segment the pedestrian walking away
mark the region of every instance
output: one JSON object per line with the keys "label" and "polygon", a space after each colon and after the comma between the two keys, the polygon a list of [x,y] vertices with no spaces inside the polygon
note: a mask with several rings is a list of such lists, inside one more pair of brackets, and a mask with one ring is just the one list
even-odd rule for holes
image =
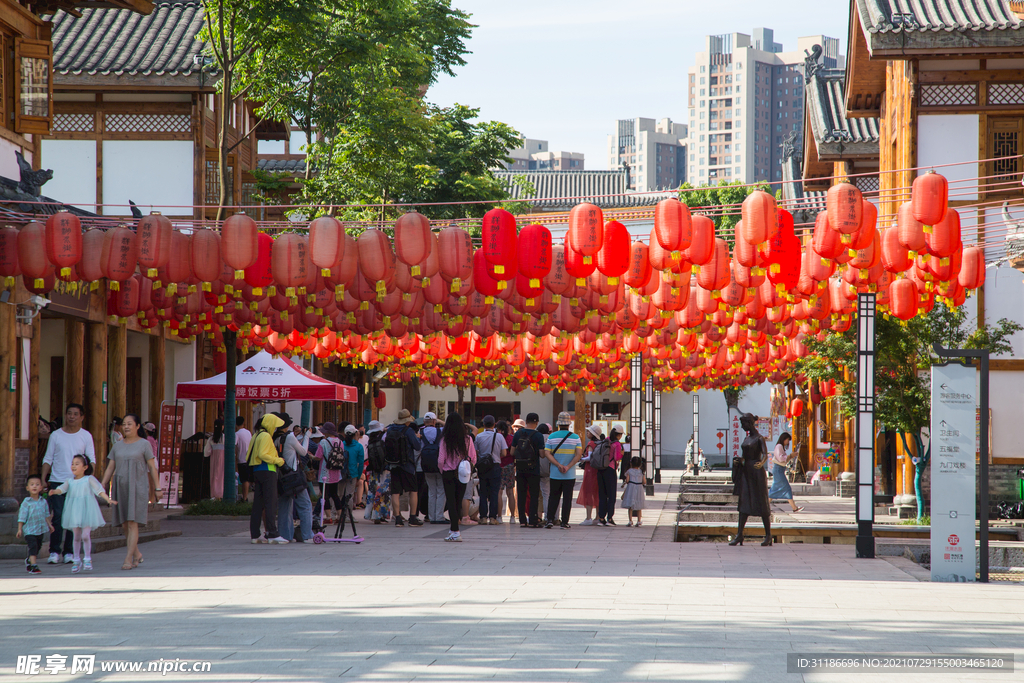
{"label": "pedestrian walking away", "polygon": [[787,476],[786,465],[790,456],[787,452],[793,439],[789,433],[783,432],[779,438],[771,456],[771,460],[773,480],[768,496],[770,501],[781,500],[787,501],[794,513],[803,510],[794,502],[792,489]]}
{"label": "pedestrian walking away", "polygon": [[472,467],[477,463],[475,443],[468,434],[461,416],[456,412],[451,412],[445,423],[440,447],[439,466],[444,484],[450,523],[450,532],[444,540],[451,542],[461,542],[461,535],[459,524],[462,501],[471,476]]}
{"label": "pedestrian walking away", "polygon": [[389,426],[383,437],[387,467],[391,476],[391,500],[396,526],[405,526],[406,519],[401,515],[400,500],[401,494],[408,494],[410,513],[408,520],[410,526],[422,526],[423,523],[418,516],[418,493],[419,487],[416,475],[416,460],[421,449],[421,443],[412,426],[413,419],[410,411],[402,408],[393,424]]}
{"label": "pedestrian walking away", "polygon": [[[582,456],[583,452],[581,440],[576,434],[570,431],[571,418],[567,412],[560,412],[556,419],[556,431],[549,435],[545,445],[544,456],[550,463],[550,494],[547,511],[547,528],[552,528],[557,520],[561,529],[570,529],[569,521],[572,503],[572,495],[575,487],[576,467]],[[560,500],[562,505],[561,517],[557,516]]]}
{"label": "pedestrian walking away", "polygon": [[733,492],[739,499],[738,506],[739,518],[737,535],[728,545],[743,545],[744,529],[747,519],[752,515],[761,517],[765,531],[765,536],[762,546],[772,546],[770,526],[770,511],[765,471],[767,460],[767,449],[764,439],[756,429],[757,416],[745,412],[740,419],[741,426],[746,432],[746,436],[741,445],[742,457],[733,458],[732,478],[734,483]]}
{"label": "pedestrian walking away", "polygon": [[[313,539],[312,522],[312,506],[304,473],[308,455],[306,446],[310,441],[311,433],[298,433],[294,429],[290,432],[282,432],[275,436],[275,444],[283,459],[287,474],[279,472],[278,501],[277,509],[278,521],[278,535],[288,542],[305,542]],[[294,519],[297,515],[299,523],[297,537]],[[295,486],[286,486],[286,481],[293,481]],[[294,475],[299,472],[301,476]]]}
{"label": "pedestrian walking away", "polygon": [[[66,407],[64,427],[51,433],[42,462],[42,477],[49,490],[53,490],[72,478],[71,464],[74,456],[80,454],[85,455],[90,463],[95,463],[95,451],[92,433],[81,427],[86,414],[83,405],[72,403]],[[48,564],[60,564],[63,553],[63,562],[70,565],[73,561],[73,533],[63,523],[64,498],[57,497],[49,501],[52,517],[53,530],[50,535]]]}
{"label": "pedestrian walking away", "polygon": [[368,423],[366,434],[367,442],[365,448],[367,455],[367,483],[366,504],[364,512],[364,518],[378,524],[385,523],[391,516],[391,483],[390,472],[387,468],[385,446],[383,440],[383,428],[379,421],[374,420]]}
{"label": "pedestrian walking away", "polygon": [[[289,542],[280,536],[277,526],[278,514],[278,468],[285,464],[275,442],[275,436],[282,435],[292,419],[286,413],[270,413],[261,418],[257,426],[257,431],[250,442],[247,461],[253,472],[254,496],[250,518],[250,528],[251,542],[255,544],[261,543],[284,544]],[[264,524],[265,534],[261,535],[260,528]]]}
{"label": "pedestrian walking away", "polygon": [[322,486],[322,496],[326,525],[334,524],[335,520],[331,513],[331,502],[340,514],[342,507],[339,492],[339,483],[343,478],[343,461],[337,456],[343,448],[341,440],[338,436],[337,428],[333,422],[326,422],[320,427],[324,437],[311,457],[318,462],[318,473],[317,480]]}
{"label": "pedestrian walking away", "polygon": [[576,503],[585,507],[586,517],[579,525],[584,526],[589,526],[594,524],[593,514],[599,503],[597,480],[598,476],[595,469],[590,465],[590,459],[602,436],[600,426],[592,425],[585,430],[587,442],[581,461],[584,467],[584,473]]}
{"label": "pedestrian walking away", "polygon": [[540,496],[540,477],[539,470],[540,456],[545,447],[544,437],[536,430],[539,425],[539,416],[535,413],[528,413],[524,425],[513,435],[512,448],[516,469],[517,499],[519,520],[522,527],[540,528],[540,524],[537,513],[537,502]]}
{"label": "pedestrian walking away", "polygon": [[64,501],[64,524],[73,531],[73,546],[72,573],[92,570],[91,544],[91,530],[106,525],[96,498],[103,498],[110,506],[118,505],[105,492],[102,485],[92,476],[93,470],[92,464],[85,455],[74,455],[71,466],[72,478],[51,491],[49,495],[51,500],[67,495]]}
{"label": "pedestrian walking away", "polygon": [[477,471],[479,482],[480,509],[479,514],[480,523],[485,524],[497,525],[500,514],[500,504],[502,477],[501,463],[506,454],[507,448],[504,437],[495,430],[495,418],[488,414],[482,419],[483,429],[476,437],[475,444],[478,458],[477,463]]}
{"label": "pedestrian walking away", "polygon": [[438,463],[440,452],[441,431],[437,424],[436,414],[428,411],[424,416],[424,425],[421,431],[420,438],[422,445],[420,456],[421,465],[427,487],[427,520],[433,524],[444,524],[449,522],[445,517],[446,501],[444,487]]}
{"label": "pedestrian walking away", "polygon": [[[512,430],[510,426],[505,420],[497,422],[495,429],[505,440],[507,449],[501,461],[501,488],[505,493],[511,524],[515,523],[515,517],[517,508],[515,490],[516,486],[515,475],[515,460],[511,452]],[[503,521],[501,513],[498,517],[499,524]]]}
{"label": "pedestrian walking away", "polygon": [[162,492],[160,487],[155,455],[148,440],[141,437],[140,431],[144,429],[138,416],[134,414],[127,414],[123,419],[123,439],[112,446],[102,480],[102,487],[106,490],[111,482],[111,496],[119,503],[114,510],[113,523],[122,526],[126,540],[127,551],[122,570],[136,569],[144,561],[138,546],[140,524],[145,525],[148,520],[148,504],[158,500]]}
{"label": "pedestrian walking away", "polygon": [[630,460],[630,467],[627,471],[627,477],[621,505],[629,510],[629,516],[627,526],[633,526],[632,518],[635,514],[637,520],[635,524],[636,528],[642,526],[642,511],[645,506],[646,495],[645,490],[646,479],[642,469],[642,459],[634,455]]}
{"label": "pedestrian walking away", "polygon": [[225,467],[224,460],[224,420],[218,418],[214,423],[214,430],[212,436],[207,439],[204,448],[204,457],[208,460],[209,468],[210,498],[220,500],[223,496]]}

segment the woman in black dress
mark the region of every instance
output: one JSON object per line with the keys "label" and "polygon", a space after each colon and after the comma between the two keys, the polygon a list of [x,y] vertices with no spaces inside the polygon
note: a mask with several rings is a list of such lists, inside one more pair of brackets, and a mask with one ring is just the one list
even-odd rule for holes
{"label": "woman in black dress", "polygon": [[772,538],[770,528],[770,512],[766,474],[764,468],[767,461],[767,448],[763,438],[756,429],[756,417],[749,413],[744,413],[739,420],[747,435],[741,446],[742,458],[734,458],[732,474],[734,485],[733,494],[739,497],[738,509],[739,515],[737,536],[728,545],[742,545],[744,528],[748,517],[752,515],[761,517],[765,531],[765,536],[762,546],[772,546]]}

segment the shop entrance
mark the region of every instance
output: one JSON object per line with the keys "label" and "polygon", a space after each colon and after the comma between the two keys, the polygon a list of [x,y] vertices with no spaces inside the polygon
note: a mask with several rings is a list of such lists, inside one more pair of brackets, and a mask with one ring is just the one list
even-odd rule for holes
{"label": "shop entrance", "polygon": [[[475,405],[475,415],[470,415],[470,421],[480,426],[485,415],[492,415],[498,421],[504,420],[510,423],[519,416],[521,405],[520,401],[510,402],[500,402],[478,401]],[[448,401],[448,413],[454,412],[457,408],[457,401]],[[465,403],[465,411],[468,416],[472,408],[468,399]]]}

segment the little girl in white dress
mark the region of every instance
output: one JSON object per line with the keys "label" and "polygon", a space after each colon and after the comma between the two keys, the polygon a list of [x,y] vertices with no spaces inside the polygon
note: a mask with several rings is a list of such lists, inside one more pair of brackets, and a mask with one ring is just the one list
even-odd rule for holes
{"label": "little girl in white dress", "polygon": [[[79,573],[83,568],[87,571],[92,571],[91,550],[91,529],[106,525],[96,498],[101,496],[109,505],[116,505],[116,501],[111,500],[100,483],[92,475],[92,465],[85,455],[75,455],[72,460],[71,468],[74,479],[65,482],[48,494],[52,496],[68,494],[63,507],[62,526],[73,531],[73,560],[72,573]],[[84,547],[84,566],[80,554]]]}
{"label": "little girl in white dress", "polygon": [[640,528],[642,520],[642,511],[645,506],[645,475],[641,469],[642,461],[640,457],[633,456],[630,461],[630,468],[626,473],[625,490],[622,497],[622,506],[629,510],[628,522],[627,526],[633,526],[632,519],[635,513],[637,520],[635,526]]}

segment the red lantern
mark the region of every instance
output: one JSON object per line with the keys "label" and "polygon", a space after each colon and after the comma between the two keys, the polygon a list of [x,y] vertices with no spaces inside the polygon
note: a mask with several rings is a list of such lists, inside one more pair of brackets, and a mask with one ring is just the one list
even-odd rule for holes
{"label": "red lantern", "polygon": [[49,262],[61,269],[61,275],[70,275],[70,268],[80,261],[82,254],[82,232],[80,220],[77,216],[68,212],[59,212],[50,216],[46,223],[46,257]]}
{"label": "red lantern", "polygon": [[976,289],[984,285],[986,273],[985,257],[984,250],[978,247],[969,247],[963,250],[961,267],[958,279],[959,284],[965,289]]}
{"label": "red lantern", "polygon": [[630,236],[628,230],[622,223],[613,220],[604,225],[603,244],[597,255],[597,269],[608,278],[610,284],[617,285],[620,277],[629,269],[631,252],[630,245]]}
{"label": "red lantern", "polygon": [[812,246],[814,252],[823,259],[833,259],[840,255],[844,250],[844,246],[841,241],[840,233],[832,229],[828,223],[827,212],[819,212],[816,218],[815,223]]}
{"label": "red lantern", "polygon": [[692,219],[689,211],[689,207],[676,198],[669,198],[660,201],[656,207],[654,222],[654,228],[655,238],[661,247],[671,252],[686,250],[692,242]]}
{"label": "red lantern", "polygon": [[139,264],[145,270],[148,277],[153,278],[157,276],[157,269],[165,267],[170,256],[172,234],[173,230],[171,222],[158,212],[152,212],[150,215],[139,219],[136,228]]}
{"label": "red lantern", "polygon": [[604,224],[602,211],[596,205],[584,202],[575,206],[570,212],[567,237],[573,249],[583,256],[584,266],[592,263],[592,256],[598,253],[603,243],[603,232]]}
{"label": "red lantern", "polygon": [[305,237],[294,233],[286,233],[281,235],[275,240],[271,253],[271,269],[275,282],[284,288],[295,288],[305,286],[309,273],[310,266],[309,257],[309,245]]}
{"label": "red lantern", "polygon": [[919,176],[913,181],[911,199],[911,209],[913,217],[925,226],[933,226],[939,222],[947,212],[948,198],[948,183],[944,176],[937,174],[934,170]]}
{"label": "red lantern", "polygon": [[[21,270],[18,260],[18,238],[19,232],[16,228],[9,226],[0,227],[0,277],[11,279],[21,274]],[[7,286],[14,282],[6,282]]]}
{"label": "red lantern", "polygon": [[801,398],[794,398],[791,404],[790,410],[790,414],[794,417],[799,417],[802,415],[804,408],[804,404]]}
{"label": "red lantern", "polygon": [[922,252],[926,246],[926,242],[923,224],[914,217],[912,202],[905,202],[899,206],[897,214],[897,226],[898,240],[902,246],[912,252]]}
{"label": "red lantern", "polygon": [[18,238],[18,262],[26,281],[45,278],[54,272],[54,266],[47,260],[45,244],[46,230],[42,223],[30,222],[21,228]]}
{"label": "red lantern", "polygon": [[890,313],[901,320],[908,320],[914,317],[918,311],[918,290],[914,281],[909,278],[902,278],[892,282],[889,288],[890,298]]}
{"label": "red lantern", "polygon": [[429,220],[423,215],[414,210],[399,217],[395,224],[394,239],[396,255],[398,259],[411,267],[411,275],[415,277],[420,276],[421,265],[430,254],[433,246],[433,238],[430,228]]}
{"label": "red lantern", "polygon": [[135,232],[125,227],[118,227],[107,231],[105,235],[101,260],[104,276],[114,283],[125,281],[132,277],[136,269],[138,259]]}
{"label": "red lantern", "polygon": [[518,237],[518,262],[519,272],[532,281],[530,286],[540,286],[538,281],[546,279],[552,268],[553,258],[552,239],[551,234],[547,227],[539,224],[532,224],[524,227]]}
{"label": "red lantern", "polygon": [[575,283],[573,278],[566,269],[566,263],[565,254],[570,250],[563,244],[557,244],[552,246],[552,265],[550,271],[544,279],[545,287],[555,294],[561,295],[567,294],[574,289]]}
{"label": "red lantern", "polygon": [[652,271],[648,256],[648,246],[641,241],[634,241],[630,248],[630,256],[629,267],[624,277],[625,284],[631,287],[637,288],[642,287],[648,283],[652,275]]}
{"label": "red lantern", "polygon": [[950,256],[961,248],[961,223],[959,214],[955,209],[949,208],[941,219],[933,224],[931,231],[925,231],[925,239],[928,252],[932,255],[941,258],[946,258]]}
{"label": "red lantern", "polygon": [[259,248],[258,230],[255,221],[245,213],[239,212],[225,220],[222,227],[222,256],[224,261],[236,271],[236,279],[241,279],[244,275],[243,271],[256,263],[260,253]]}
{"label": "red lantern", "polygon": [[826,197],[826,207],[829,226],[843,234],[852,234],[860,228],[862,216],[862,196],[860,190],[850,183],[839,183],[829,188]]}
{"label": "red lantern", "polygon": [[762,244],[778,231],[778,220],[776,203],[774,197],[766,192],[759,190],[754,190],[743,200],[741,207],[741,223],[737,224],[736,238],[756,246]]}
{"label": "red lantern", "polygon": [[888,271],[892,273],[900,273],[905,271],[912,265],[913,261],[910,257],[907,248],[902,245],[899,240],[899,232],[898,228],[895,227],[882,231],[881,242],[882,251],[881,255],[883,267]]}
{"label": "red lantern", "polygon": [[[87,230],[83,236],[83,257],[77,267],[79,276],[82,281],[95,282],[105,277],[103,265],[103,254],[105,242],[105,231],[98,228]],[[167,254],[171,253],[168,246]]]}
{"label": "red lantern", "polygon": [[579,280],[585,280],[595,270],[596,266],[590,258],[577,251],[572,247],[569,235],[566,235],[564,252],[565,260],[565,268],[569,276],[576,279],[578,285],[582,284]]}
{"label": "red lantern", "polygon": [[333,267],[340,261],[344,254],[345,242],[343,238],[344,230],[340,222],[335,218],[328,216],[323,216],[313,220],[309,226],[309,259],[313,265],[321,269],[321,274],[326,276]]}
{"label": "red lantern", "polygon": [[468,232],[461,228],[455,227],[448,227],[441,230],[438,240],[440,275],[447,281],[451,283],[451,292],[460,290],[463,283],[471,278],[472,272],[474,250],[471,238]]}
{"label": "red lantern", "polygon": [[716,238],[715,243],[715,252],[710,262],[703,266],[697,276],[697,281],[700,286],[708,290],[720,290],[728,284],[730,279],[730,261],[728,244],[724,239]]}
{"label": "red lantern", "polygon": [[[505,209],[495,208],[486,212],[482,221],[482,248],[486,260],[493,268],[494,275],[499,276],[512,275],[518,263],[517,252],[517,246],[518,238],[515,217]],[[511,279],[506,276],[499,279]]]}
{"label": "red lantern", "polygon": [[715,247],[715,227],[713,221],[705,215],[698,214],[692,218],[692,226],[693,232],[691,244],[684,252],[684,259],[693,264],[701,266],[708,263],[713,258]]}
{"label": "red lantern", "polygon": [[374,284],[378,297],[383,297],[386,289],[386,283],[391,281],[394,275],[395,267],[395,257],[388,239],[383,231],[376,229],[366,229],[356,239],[359,266],[359,270],[368,281]]}
{"label": "red lantern", "polygon": [[220,235],[213,230],[205,229],[200,229],[193,232],[191,244],[192,254],[192,271],[196,279],[203,283],[208,283],[220,280],[224,269],[221,257],[221,247],[222,239]]}
{"label": "red lantern", "polygon": [[254,296],[262,296],[262,287],[268,287],[273,281],[273,276],[271,264],[274,241],[270,235],[263,233],[258,233],[257,260],[244,270],[244,278],[246,283],[254,289]]}
{"label": "red lantern", "polygon": [[140,295],[142,284],[142,276],[138,274],[125,280],[121,285],[117,291],[111,292],[113,314],[121,318],[128,318],[133,316],[139,311]]}

